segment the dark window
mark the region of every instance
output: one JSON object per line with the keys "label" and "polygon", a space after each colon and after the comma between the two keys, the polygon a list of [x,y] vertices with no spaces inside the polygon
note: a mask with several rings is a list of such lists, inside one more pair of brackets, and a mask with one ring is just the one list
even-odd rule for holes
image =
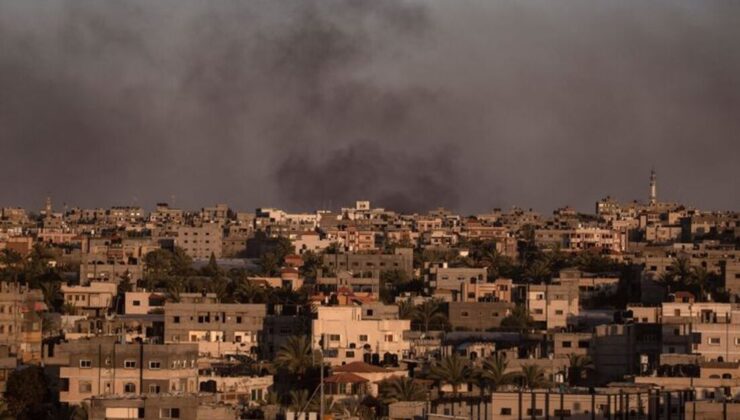
{"label": "dark window", "polygon": [[510,408],[508,408],[504,407],[506,408],[501,408],[500,415],[508,416],[512,415],[512,409]]}
{"label": "dark window", "polygon": [[173,323],[180,323],[180,317],[178,316],[174,316],[173,319]]}
{"label": "dark window", "polygon": [[563,341],[562,343],[562,347],[565,348],[571,348],[571,341]]}

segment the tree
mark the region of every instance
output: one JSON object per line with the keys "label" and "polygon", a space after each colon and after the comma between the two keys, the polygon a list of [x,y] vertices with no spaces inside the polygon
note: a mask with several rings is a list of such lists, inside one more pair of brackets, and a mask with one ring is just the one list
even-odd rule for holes
{"label": "tree", "polygon": [[265,292],[263,288],[253,285],[250,281],[245,278],[238,282],[234,291],[235,299],[240,303],[265,303]]}
{"label": "tree", "polygon": [[411,300],[409,299],[398,302],[399,312],[399,319],[405,319],[409,320],[414,318],[415,308]]}
{"label": "tree", "polygon": [[530,314],[528,309],[522,305],[517,305],[512,311],[512,313],[503,319],[501,323],[501,327],[515,328],[521,330],[527,330],[531,328],[534,322],[534,321]]}
{"label": "tree", "polygon": [[0,264],[3,268],[0,272],[4,278],[17,282],[22,271],[23,261],[23,257],[17,252],[11,249],[0,250]]}
{"label": "tree", "polygon": [[302,389],[298,390],[291,390],[289,394],[290,402],[290,409],[297,413],[303,412],[308,409],[310,395],[309,397],[309,391]]}
{"label": "tree", "polygon": [[380,383],[379,392],[382,401],[387,404],[400,401],[423,401],[427,399],[427,393],[424,387],[410,378],[406,377],[399,377],[395,376]]}
{"label": "tree", "polygon": [[34,365],[30,365],[19,370],[13,371],[8,378],[5,395],[10,413],[20,419],[26,419],[45,418],[46,407],[42,404],[51,398],[43,368]]}
{"label": "tree", "polygon": [[430,377],[438,381],[451,385],[453,389],[453,394],[458,395],[459,387],[464,384],[468,383],[471,379],[472,370],[467,360],[454,353],[446,356],[431,366],[430,371]]}
{"label": "tree", "polygon": [[552,273],[551,268],[546,260],[542,259],[536,259],[526,266],[524,270],[524,277],[530,281],[538,282],[542,282],[549,281]]}
{"label": "tree", "polygon": [[45,304],[46,304],[50,311],[56,312],[60,311],[64,303],[63,296],[61,292],[61,281],[48,280],[43,282],[40,284],[44,297]]}
{"label": "tree", "polygon": [[711,275],[707,269],[701,266],[692,267],[690,274],[687,280],[692,289],[696,291],[697,295],[697,299],[701,301],[705,299],[706,295],[707,286],[709,286]]}
{"label": "tree", "polygon": [[310,338],[303,336],[293,336],[288,338],[287,342],[281,346],[275,357],[275,365],[300,378],[314,365],[315,359],[315,355],[312,349],[312,344]]}
{"label": "tree", "polygon": [[417,306],[414,314],[413,319],[422,325],[424,332],[428,332],[431,326],[435,325],[438,326],[446,322],[447,318],[439,301],[432,299],[433,300],[428,300]]}
{"label": "tree", "polygon": [[481,366],[478,370],[478,374],[483,384],[492,391],[495,392],[501,387],[515,383],[519,375],[514,372],[507,372],[508,363],[504,354],[502,353],[495,353],[494,355],[484,360]]}
{"label": "tree", "polygon": [[547,387],[551,383],[546,379],[544,370],[540,366],[533,364],[526,364],[521,367],[520,379],[522,388],[530,390]]}
{"label": "tree", "polygon": [[260,274],[264,276],[269,277],[275,276],[279,274],[280,262],[278,256],[272,252],[265,252],[260,258],[259,262],[260,270]]}
{"label": "tree", "polygon": [[569,374],[568,376],[570,385],[575,386],[585,377],[583,376],[595,367],[590,357],[586,355],[570,354],[569,356]]}

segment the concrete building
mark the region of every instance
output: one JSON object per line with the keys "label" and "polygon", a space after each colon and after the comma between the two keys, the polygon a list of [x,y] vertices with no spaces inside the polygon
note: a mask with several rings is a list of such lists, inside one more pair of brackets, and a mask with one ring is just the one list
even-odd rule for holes
{"label": "concrete building", "polygon": [[96,316],[100,316],[106,313],[112,306],[117,293],[117,287],[116,283],[102,282],[92,282],[87,285],[73,286],[62,284],[61,291],[65,303],[74,306],[80,313],[84,313]]}
{"label": "concrete building", "polygon": [[451,326],[455,331],[486,331],[495,328],[500,327],[501,321],[511,313],[515,306],[514,304],[506,302],[451,302],[448,304],[449,310],[449,315],[448,319]]}
{"label": "concrete building", "polygon": [[209,259],[212,254],[217,258],[221,258],[222,254],[223,237],[223,233],[221,225],[216,223],[206,223],[200,226],[183,226],[185,225],[176,226],[174,230],[176,235],[175,240],[175,245],[181,247],[192,259]]}
{"label": "concrete building", "polygon": [[94,420],[123,419],[138,419],[151,420],[170,419],[193,420],[203,419],[216,420],[235,420],[239,418],[237,410],[232,406],[219,403],[216,396],[208,394],[184,393],[163,394],[140,396],[113,396],[95,397],[90,400],[89,419]]}
{"label": "concrete building", "polygon": [[197,366],[198,350],[196,344],[169,344],[163,345],[136,343],[132,344],[120,344],[110,340],[79,340],[62,344],[57,351],[68,354],[68,365],[60,367],[60,376],[61,384],[60,401],[76,405],[95,396],[131,394],[155,394],[171,392],[196,392],[198,373]]}
{"label": "concrete building", "polygon": [[184,342],[197,343],[199,352],[216,356],[224,354],[259,354],[260,341],[264,328],[267,307],[263,304],[184,303],[166,302],[165,307],[165,343],[172,343]]}
{"label": "concrete building", "polygon": [[42,327],[42,320],[40,313],[47,310],[42,291],[35,289],[30,289],[26,286],[15,283],[0,282],[0,345],[8,346],[9,352],[25,362],[38,361],[41,357]]}
{"label": "concrete building", "polygon": [[569,284],[534,284],[523,286],[527,304],[530,314],[535,322],[544,323],[547,329],[562,328],[566,328],[579,314],[579,290],[577,285]]}
{"label": "concrete building", "polygon": [[367,319],[363,317],[362,307],[321,306],[317,310],[317,317],[312,322],[312,341],[315,347],[323,349],[326,360],[333,365],[338,365],[355,361],[382,360],[393,358],[397,361],[404,357],[410,349],[410,342],[404,339],[404,332],[410,330],[410,320],[398,319],[397,312],[395,318],[383,319]]}
{"label": "concrete building", "polygon": [[364,254],[350,252],[346,253],[326,254],[323,257],[323,264],[332,271],[337,271],[346,270],[358,272],[359,271],[377,271],[381,272],[393,270],[399,270],[405,272],[409,277],[413,276],[413,249],[409,248],[397,248],[393,254]]}

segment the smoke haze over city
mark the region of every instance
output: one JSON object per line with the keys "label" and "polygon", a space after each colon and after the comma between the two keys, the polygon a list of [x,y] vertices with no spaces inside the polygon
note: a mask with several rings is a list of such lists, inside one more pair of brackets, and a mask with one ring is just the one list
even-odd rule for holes
{"label": "smoke haze over city", "polygon": [[608,194],[624,200],[647,199],[649,170],[657,169],[659,197],[710,208],[738,209],[738,160],[740,152],[740,2],[639,1],[310,1],[203,2],[191,1],[3,1],[0,11],[0,204],[38,208],[48,194],[58,203],[83,206],[137,204],[148,207],[161,200],[189,209],[222,201],[241,209],[268,205],[303,210],[349,205],[358,198],[401,211],[424,211],[441,206],[471,212],[516,205],[546,210],[566,204],[590,211],[594,201]]}

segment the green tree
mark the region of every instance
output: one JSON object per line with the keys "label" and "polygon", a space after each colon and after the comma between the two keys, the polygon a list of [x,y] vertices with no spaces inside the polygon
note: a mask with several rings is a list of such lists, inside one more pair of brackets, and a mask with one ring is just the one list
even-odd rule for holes
{"label": "green tree", "polygon": [[287,342],[281,346],[275,357],[275,365],[279,368],[284,369],[301,379],[311,367],[318,361],[320,361],[320,355],[313,353],[311,339],[305,336],[293,336],[288,338]]}
{"label": "green tree", "polygon": [[399,318],[409,320],[413,319],[415,314],[415,307],[410,299],[406,299],[398,303],[399,311]]}
{"label": "green tree", "polygon": [[518,378],[518,374],[514,372],[507,372],[508,363],[504,354],[502,353],[496,353],[490,357],[485,359],[482,364],[477,373],[480,378],[482,383],[489,389],[494,392],[503,386],[514,384]]}
{"label": "green tree", "polygon": [[454,395],[458,397],[460,386],[469,382],[472,378],[472,369],[467,359],[461,357],[455,353],[444,357],[431,366],[430,371],[430,378],[452,386]]}
{"label": "green tree", "polygon": [[238,282],[237,282],[234,293],[236,300],[240,303],[265,303],[265,290],[261,287],[256,286],[245,278]]}
{"label": "green tree", "polygon": [[534,364],[526,364],[521,366],[521,373],[519,377],[520,379],[522,388],[525,389],[530,390],[547,387],[550,383],[545,376],[544,368]]}
{"label": "green tree", "polygon": [[42,367],[31,365],[12,372],[8,378],[5,396],[8,406],[8,411],[18,419],[28,419],[45,418],[48,407],[43,403],[51,399],[46,378]]}
{"label": "green tree", "polygon": [[427,393],[425,388],[411,378],[395,376],[391,378],[383,381],[379,384],[379,393],[382,401],[387,404],[400,401],[423,401],[427,399]]}
{"label": "green tree", "polygon": [[544,259],[536,259],[526,266],[523,274],[526,279],[532,282],[546,282],[550,280],[552,273],[551,268],[548,262]]}
{"label": "green tree", "polygon": [[594,365],[590,357],[586,355],[579,355],[574,353],[569,355],[569,366],[568,370],[569,374],[568,376],[570,385],[575,386],[581,382],[590,371],[594,369]]}
{"label": "green tree", "polygon": [[17,282],[22,271],[24,261],[22,256],[17,252],[11,249],[4,249],[0,251],[0,273],[4,279],[8,279]]}
{"label": "green tree", "polygon": [[501,327],[514,328],[521,330],[527,330],[531,328],[534,323],[534,321],[530,314],[528,309],[523,305],[517,305],[512,311],[512,313],[503,319],[501,323]]}
{"label": "green tree", "polygon": [[422,326],[424,332],[428,332],[432,326],[440,326],[446,323],[447,319],[442,306],[438,300],[432,299],[424,302],[416,307],[413,318],[416,321]]}

